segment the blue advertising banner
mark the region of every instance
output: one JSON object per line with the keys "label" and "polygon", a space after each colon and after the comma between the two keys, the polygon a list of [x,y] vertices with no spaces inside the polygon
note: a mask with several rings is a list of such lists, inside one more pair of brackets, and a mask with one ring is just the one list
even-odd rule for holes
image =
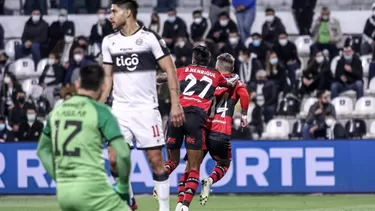
{"label": "blue advertising banner", "polygon": [[[375,141],[367,140],[351,140],[348,141],[233,141],[233,162],[225,177],[212,188],[214,193],[310,193],[317,192],[322,193],[326,192],[333,193],[354,193],[375,192]],[[36,155],[36,144],[0,144],[0,194],[55,194],[55,184],[47,175]],[[152,174],[147,162],[144,152],[133,150],[132,155],[132,174],[131,179],[135,193],[153,193],[153,183]],[[176,194],[178,178],[184,170],[185,165],[182,161],[170,178],[171,192]],[[214,163],[208,155],[202,163],[201,178],[207,177],[211,173]],[[103,153],[106,159],[108,155],[105,149]],[[109,176],[109,180],[113,183],[113,179]],[[108,161],[105,166],[108,168]]]}

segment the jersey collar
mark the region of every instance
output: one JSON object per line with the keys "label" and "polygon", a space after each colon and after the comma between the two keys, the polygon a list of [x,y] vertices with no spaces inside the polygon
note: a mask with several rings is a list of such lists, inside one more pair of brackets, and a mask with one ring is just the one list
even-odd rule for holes
{"label": "jersey collar", "polygon": [[144,26],[140,26],[139,29],[138,29],[130,35],[126,36],[128,35],[123,34],[121,30],[119,30],[120,34],[125,37],[128,37],[133,35],[137,33],[142,29],[143,29]]}

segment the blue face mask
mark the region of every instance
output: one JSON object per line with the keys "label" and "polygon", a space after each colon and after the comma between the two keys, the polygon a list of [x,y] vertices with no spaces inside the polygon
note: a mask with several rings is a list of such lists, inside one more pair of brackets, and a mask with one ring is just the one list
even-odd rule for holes
{"label": "blue face mask", "polygon": [[277,64],[278,62],[278,58],[271,58],[270,60],[270,64],[273,65]]}
{"label": "blue face mask", "polygon": [[36,118],[36,115],[34,114],[29,114],[28,113],[27,118],[29,122],[34,122]]}
{"label": "blue face mask", "polygon": [[260,40],[253,40],[252,45],[255,47],[259,47],[261,43],[260,44]]}
{"label": "blue face mask", "polygon": [[5,128],[5,124],[0,124],[0,131],[3,131]]}
{"label": "blue face mask", "polygon": [[175,22],[176,18],[176,16],[169,16],[168,19],[168,21],[172,23]]}

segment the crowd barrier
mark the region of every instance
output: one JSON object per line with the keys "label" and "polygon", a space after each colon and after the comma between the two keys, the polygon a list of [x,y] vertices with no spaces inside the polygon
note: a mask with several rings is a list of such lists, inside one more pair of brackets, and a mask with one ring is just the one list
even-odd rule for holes
{"label": "crowd barrier", "polygon": [[[232,165],[224,178],[212,188],[213,193],[338,193],[364,193],[375,192],[375,140],[327,141],[244,141],[233,141],[233,160]],[[0,144],[0,194],[4,195],[11,194],[55,194],[55,184],[47,175],[36,155],[36,143],[25,144],[19,143],[17,144]],[[148,165],[144,152],[132,150],[132,174],[131,179],[135,194],[147,193],[151,194],[153,190],[153,183],[152,174]],[[178,176],[183,172],[185,165],[183,160],[170,178],[172,194],[177,191]],[[201,172],[201,178],[205,177],[210,173],[214,163],[208,155],[203,162]],[[108,175],[109,180],[113,183],[113,179]],[[108,153],[104,150],[105,159]],[[106,165],[108,170],[108,161]]]}

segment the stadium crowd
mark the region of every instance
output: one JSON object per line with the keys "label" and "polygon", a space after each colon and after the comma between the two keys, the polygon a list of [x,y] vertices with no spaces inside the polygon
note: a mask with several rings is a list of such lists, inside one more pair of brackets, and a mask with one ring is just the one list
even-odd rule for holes
{"label": "stadium crowd", "polygon": [[[173,55],[177,67],[182,67],[191,63],[192,48],[197,45],[207,46],[213,53],[212,66],[214,66],[216,56],[227,51],[236,58],[235,71],[246,85],[252,100],[249,115],[250,125],[246,128],[240,130],[240,115],[234,114],[233,138],[249,139],[272,138],[284,139],[291,138],[316,139],[322,138],[337,139],[364,137],[369,133],[375,133],[375,120],[371,121],[375,112],[375,98],[371,97],[375,92],[375,55],[374,45],[375,35],[375,2],[372,8],[373,14],[368,20],[363,31],[363,38],[351,37],[344,39],[339,20],[332,16],[328,7],[321,8],[319,17],[313,21],[316,0],[294,0],[292,8],[301,37],[294,40],[288,35],[282,20],[277,15],[276,9],[268,8],[264,11],[265,21],[260,32],[251,32],[251,26],[255,20],[256,0],[212,0],[208,18],[204,17],[200,9],[192,12],[193,23],[189,26],[179,16],[175,9],[168,9],[168,19],[162,24],[157,12],[152,13],[149,28],[162,36]],[[29,10],[30,18],[25,24],[20,43],[9,41],[4,45],[4,30],[0,25],[0,48],[5,49],[0,55],[1,79],[0,142],[36,141],[41,133],[46,116],[54,106],[75,94],[73,83],[78,77],[79,68],[91,63],[101,63],[100,45],[104,37],[114,32],[110,22],[107,18],[107,8],[97,8],[98,22],[92,26],[89,38],[75,34],[75,23],[70,21],[68,11],[61,8],[57,20],[50,25],[42,17],[46,13],[44,7],[26,5]],[[166,121],[168,117],[170,107],[167,85],[160,85],[158,89],[160,110]],[[27,66],[40,73],[36,79],[20,74]],[[296,44],[301,41],[309,44],[309,55],[302,55]],[[232,20],[229,14],[233,7],[236,14],[236,20]],[[14,55],[8,55],[6,46],[13,48]]]}

